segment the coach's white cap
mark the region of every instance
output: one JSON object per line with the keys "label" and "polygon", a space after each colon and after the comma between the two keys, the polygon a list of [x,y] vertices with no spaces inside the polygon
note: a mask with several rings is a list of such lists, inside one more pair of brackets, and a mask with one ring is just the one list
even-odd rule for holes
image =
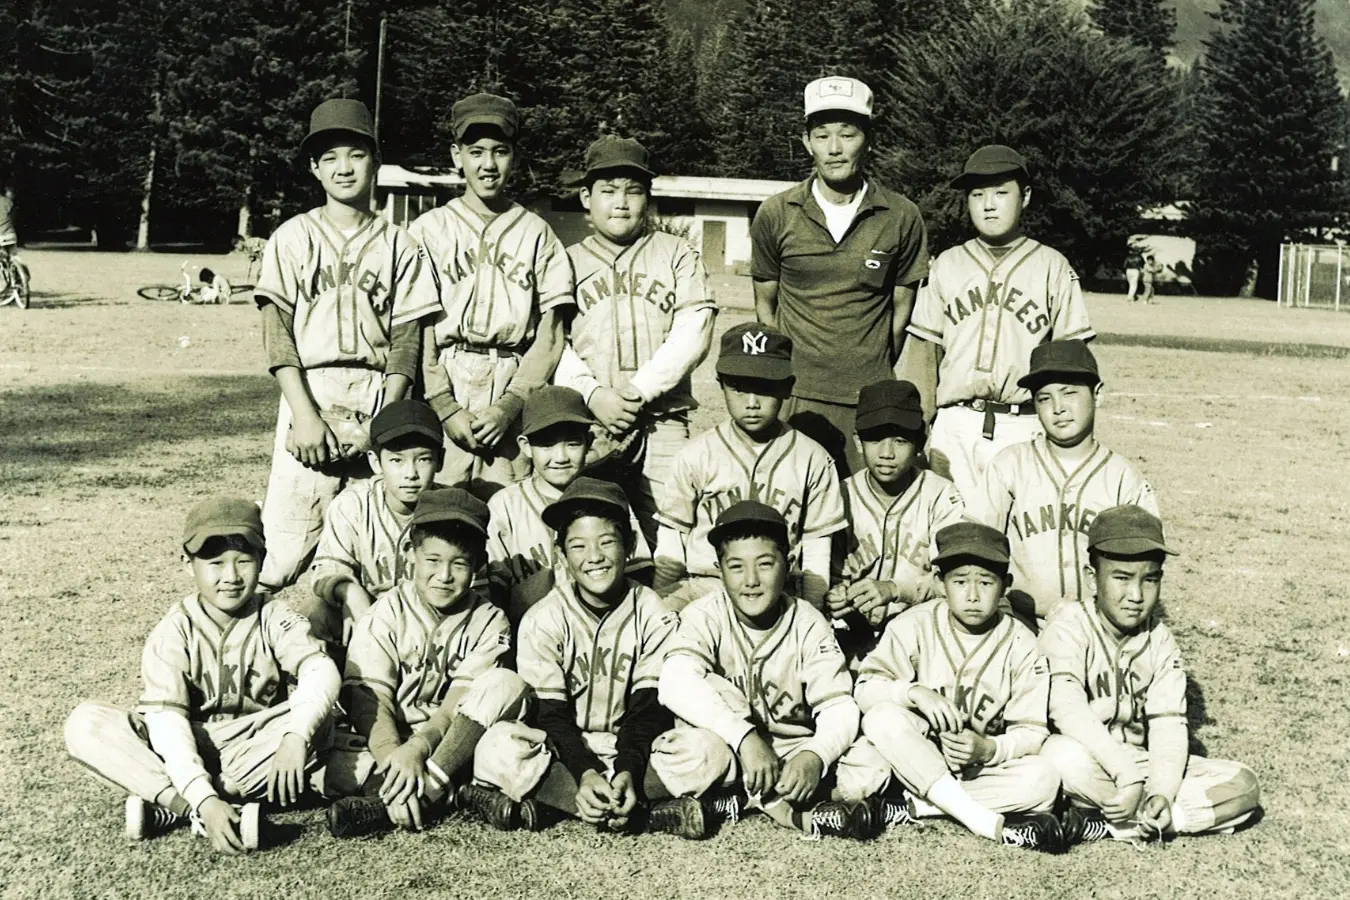
{"label": "coach's white cap", "polygon": [[869,119],[873,116],[873,92],[866,84],[857,79],[841,76],[830,76],[813,81],[806,86],[804,93],[804,103],[805,117],[809,118],[821,112],[830,111],[843,111]]}

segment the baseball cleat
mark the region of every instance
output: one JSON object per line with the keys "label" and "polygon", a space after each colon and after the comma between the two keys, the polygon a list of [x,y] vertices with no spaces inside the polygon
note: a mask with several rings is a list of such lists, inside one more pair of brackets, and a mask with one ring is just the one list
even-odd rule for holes
{"label": "baseball cleat", "polygon": [[1064,846],[1068,847],[1078,844],[1110,839],[1111,834],[1104,816],[1099,810],[1083,808],[1069,805],[1060,818],[1061,830]]}
{"label": "baseball cleat", "polygon": [[654,803],[650,809],[647,826],[647,831],[670,834],[689,840],[698,840],[707,836],[708,829],[707,824],[708,810],[699,799],[691,797],[680,797]]}
{"label": "baseball cleat", "polygon": [[739,790],[731,789],[719,791],[705,796],[705,815],[711,812],[711,818],[722,823],[734,825],[739,821],[744,809],[745,799]]}
{"label": "baseball cleat", "polygon": [[188,819],[156,804],[148,802],[137,796],[127,796],[125,803],[125,836],[131,840],[139,841],[187,823]]}
{"label": "baseball cleat", "polygon": [[827,801],[819,804],[810,811],[808,838],[817,840],[825,835],[866,840],[874,836],[876,819],[869,804],[865,803],[850,804],[842,801]]}
{"label": "baseball cleat", "polygon": [[[495,789],[472,783],[466,783],[459,788],[456,798],[458,809],[465,811],[471,811],[488,824],[498,830],[507,831],[514,830],[520,825],[517,804],[504,794]],[[537,821],[537,808],[532,817]]]}
{"label": "baseball cleat", "polygon": [[543,811],[535,799],[525,799],[516,805],[517,821],[521,829],[531,832],[538,832],[543,830],[545,826]]}
{"label": "baseball cleat", "polygon": [[1019,815],[1010,815],[1005,817],[1002,832],[1002,841],[1004,845],[1050,853],[1063,852],[1064,842],[1059,820],[1050,813],[1030,813]]}
{"label": "baseball cleat", "polygon": [[392,829],[393,824],[388,814],[386,805],[377,797],[347,797],[335,801],[327,810],[326,817],[329,833],[336,838],[345,838],[362,836]]}
{"label": "baseball cleat", "polygon": [[907,793],[897,797],[873,797],[874,808],[873,812],[880,824],[880,830],[890,827],[897,827],[908,826],[917,824],[917,819],[910,806],[910,799]]}

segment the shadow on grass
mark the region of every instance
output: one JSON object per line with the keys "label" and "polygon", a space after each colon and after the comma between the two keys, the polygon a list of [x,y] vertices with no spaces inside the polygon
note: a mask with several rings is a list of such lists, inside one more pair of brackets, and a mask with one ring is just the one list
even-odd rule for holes
{"label": "shadow on grass", "polygon": [[[165,449],[164,460],[169,466],[198,465],[202,462],[169,447],[175,443],[246,436],[260,458],[270,454],[278,393],[273,379],[263,376],[185,377],[175,379],[175,389],[169,392],[149,390],[130,384],[71,383],[0,393],[0,433],[5,435],[0,484],[60,479],[72,467],[121,462],[143,450]],[[159,484],[164,475],[151,475],[139,461],[121,472],[93,476],[100,486],[127,486]]]}
{"label": "shadow on grass", "polygon": [[1166,335],[1103,333],[1096,338],[1101,342],[1112,345],[1225,353],[1235,353],[1258,356],[1273,356],[1312,359],[1350,359],[1350,347],[1307,343],[1290,343],[1254,340]]}
{"label": "shadow on grass", "polygon": [[1214,720],[1209,716],[1202,686],[1192,677],[1188,675],[1186,681],[1185,697],[1186,695],[1189,739],[1189,751],[1191,755],[1208,756],[1207,749],[1198,736],[1198,731],[1201,726],[1213,724]]}
{"label": "shadow on grass", "polygon": [[127,306],[132,301],[125,299],[115,299],[104,297],[83,296],[36,290],[31,293],[30,309],[63,309],[85,307]]}

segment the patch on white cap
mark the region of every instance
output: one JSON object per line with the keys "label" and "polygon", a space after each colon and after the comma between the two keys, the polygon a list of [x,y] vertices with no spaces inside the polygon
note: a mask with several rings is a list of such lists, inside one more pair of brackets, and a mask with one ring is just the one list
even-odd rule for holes
{"label": "patch on white cap", "polygon": [[832,76],[815,80],[807,85],[804,92],[804,111],[807,118],[820,112],[836,110],[848,112],[870,119],[873,111],[873,94],[870,88],[860,80],[841,76]]}

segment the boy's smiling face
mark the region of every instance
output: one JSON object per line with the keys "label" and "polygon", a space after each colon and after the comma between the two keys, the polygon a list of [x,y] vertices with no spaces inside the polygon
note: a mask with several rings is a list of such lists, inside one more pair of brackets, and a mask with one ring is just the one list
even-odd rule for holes
{"label": "boy's smiling face", "polygon": [[320,183],[328,196],[337,201],[348,204],[360,202],[369,195],[375,170],[375,154],[368,142],[339,135],[320,147],[317,156],[311,160],[311,171]]}
{"label": "boy's smiling face", "polygon": [[248,604],[257,586],[261,569],[261,555],[256,551],[228,545],[223,538],[210,538],[196,554],[190,557],[189,564],[198,593],[203,602],[226,614],[234,615]]}
{"label": "boy's smiling face", "polygon": [[528,436],[521,436],[518,440],[523,452],[530,459],[534,473],[552,487],[562,490],[579,475],[591,443],[590,427],[577,423],[564,422],[544,428]]}
{"label": "boy's smiling face", "polygon": [[753,536],[728,540],[722,547],[719,563],[722,582],[739,618],[744,623],[758,628],[762,619],[775,605],[782,594],[788,575],[786,559],[779,545],[769,537]]}
{"label": "boy's smiling face", "polygon": [[592,605],[599,605],[608,600],[618,600],[613,596],[616,586],[623,582],[627,547],[624,531],[618,523],[607,517],[594,515],[580,515],[567,526],[562,546],[566,566],[570,575],[586,601]]}
{"label": "boy's smiling face", "polygon": [[457,544],[433,534],[421,535],[413,550],[413,567],[415,586],[418,594],[425,602],[443,612],[453,608],[470,589],[475,574],[476,562],[474,555]]}
{"label": "boy's smiling face", "polygon": [[397,512],[407,516],[413,511],[418,497],[430,486],[441,463],[441,452],[429,446],[412,443],[397,443],[390,447],[383,447],[371,453],[372,468],[383,476],[383,488],[386,497]]}
{"label": "boy's smiling face", "polygon": [[857,439],[866,465],[872,477],[879,485],[890,486],[901,482],[905,475],[912,467],[918,455],[918,447],[906,435],[896,428],[887,427],[859,433]]}
{"label": "boy's smiling face", "polygon": [[462,169],[468,190],[483,201],[495,201],[501,196],[512,171],[515,158],[515,145],[494,129],[481,127],[472,127],[466,133],[464,139],[451,147],[454,164]]}

